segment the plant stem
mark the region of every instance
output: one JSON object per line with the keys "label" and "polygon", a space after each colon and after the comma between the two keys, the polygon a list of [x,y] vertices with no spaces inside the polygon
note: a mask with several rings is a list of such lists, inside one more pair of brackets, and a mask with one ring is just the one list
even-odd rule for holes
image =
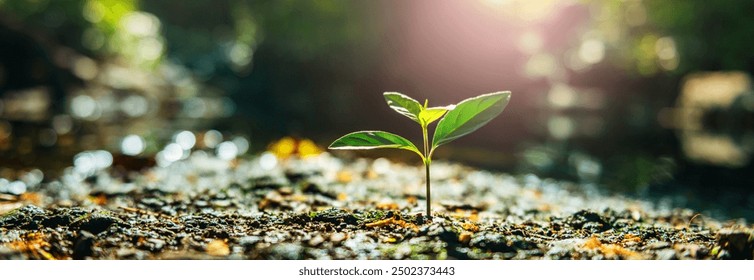
{"label": "plant stem", "polygon": [[424,153],[425,157],[424,159],[424,163],[426,170],[426,174],[425,178],[426,184],[426,214],[428,219],[432,218],[431,217],[431,202],[430,179],[430,170],[431,160],[430,155],[427,129],[427,125],[422,125],[423,135]]}
{"label": "plant stem", "polygon": [[426,172],[426,201],[427,199],[426,210],[427,218],[431,220],[431,211],[430,207],[431,203],[430,182],[430,166],[429,162],[425,162]]}

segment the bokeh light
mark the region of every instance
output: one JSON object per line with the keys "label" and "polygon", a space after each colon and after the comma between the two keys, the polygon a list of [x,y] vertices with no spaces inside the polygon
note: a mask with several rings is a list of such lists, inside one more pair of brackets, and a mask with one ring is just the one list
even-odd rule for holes
{"label": "bokeh light", "polygon": [[146,149],[146,144],[143,138],[137,135],[131,135],[125,136],[121,142],[121,152],[126,155],[135,156],[140,154]]}

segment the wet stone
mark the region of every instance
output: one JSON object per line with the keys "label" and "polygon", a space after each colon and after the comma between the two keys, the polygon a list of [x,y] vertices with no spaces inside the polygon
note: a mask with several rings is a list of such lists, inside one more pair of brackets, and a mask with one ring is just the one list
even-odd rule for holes
{"label": "wet stone", "polygon": [[53,209],[51,214],[47,215],[43,221],[42,220],[42,225],[49,228],[55,228],[61,226],[67,226],[73,222],[76,218],[89,214],[86,210],[79,208],[56,208],[58,209]]}
{"label": "wet stone", "polygon": [[579,229],[584,229],[593,232],[601,232],[610,229],[611,227],[605,220],[602,216],[594,212],[587,210],[580,210],[567,218],[565,222],[574,228]]}
{"label": "wet stone", "polygon": [[313,216],[312,220],[320,222],[325,222],[334,224],[338,225],[345,224],[350,224],[355,225],[358,221],[356,217],[352,214],[348,212],[341,209],[331,208],[326,210],[318,212]]}
{"label": "wet stone", "polygon": [[7,213],[0,216],[0,227],[9,228],[31,229],[32,230],[40,228],[38,222],[45,213],[43,209],[33,205],[27,205],[20,208],[11,211]]}

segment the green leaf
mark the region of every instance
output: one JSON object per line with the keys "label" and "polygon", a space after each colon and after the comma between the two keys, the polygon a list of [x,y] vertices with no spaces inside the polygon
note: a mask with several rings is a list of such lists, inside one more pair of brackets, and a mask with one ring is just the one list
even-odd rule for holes
{"label": "green leaf", "polygon": [[387,103],[392,109],[401,114],[421,124],[419,117],[420,113],[423,109],[422,105],[414,99],[403,94],[395,92],[386,92],[383,94]]}
{"label": "green leaf", "polygon": [[502,112],[510,100],[511,93],[507,91],[486,94],[467,99],[457,104],[454,108],[447,112],[445,116],[438,124],[433,137],[433,149],[470,133],[478,129],[486,124]]}
{"label": "green leaf", "polygon": [[424,126],[426,126],[437,120],[443,116],[448,110],[448,108],[446,107],[430,107],[432,108],[427,108],[422,110],[419,114],[420,123]]}
{"label": "green leaf", "polygon": [[334,141],[329,147],[329,149],[357,149],[355,150],[364,149],[389,148],[403,149],[412,151],[418,154],[423,158],[423,156],[416,146],[412,142],[405,138],[392,133],[381,131],[360,131],[356,132],[350,133]]}

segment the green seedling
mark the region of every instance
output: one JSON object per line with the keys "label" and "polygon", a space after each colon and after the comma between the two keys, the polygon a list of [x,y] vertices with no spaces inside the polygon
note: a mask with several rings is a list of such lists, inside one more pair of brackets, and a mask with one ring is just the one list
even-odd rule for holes
{"label": "green seedling", "polygon": [[[485,94],[464,100],[457,104],[443,107],[428,107],[428,100],[423,105],[412,98],[397,92],[384,92],[384,97],[389,107],[421,125],[423,137],[423,150],[421,151],[409,140],[401,136],[392,133],[381,131],[359,131],[348,134],[336,140],[330,145],[328,149],[351,149],[355,150],[385,148],[402,149],[412,151],[419,155],[425,165],[426,173],[426,216],[431,218],[430,166],[433,153],[440,146],[473,132],[486,124],[502,112],[509,102],[511,93],[508,91]],[[430,146],[428,134],[428,126],[439,119]]]}

